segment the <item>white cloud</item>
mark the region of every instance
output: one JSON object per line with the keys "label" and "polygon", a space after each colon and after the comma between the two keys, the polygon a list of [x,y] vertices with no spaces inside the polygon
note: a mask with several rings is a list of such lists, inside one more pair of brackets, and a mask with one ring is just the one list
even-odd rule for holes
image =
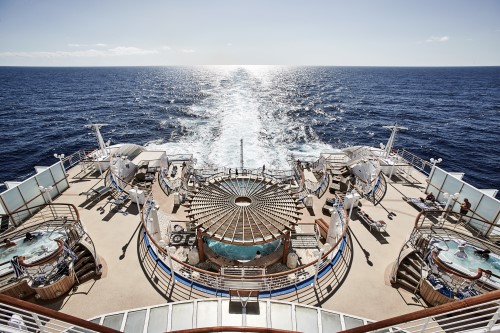
{"label": "white cloud", "polygon": [[99,47],[105,47],[108,45],[103,43],[89,44],[84,44],[74,43],[70,43],[66,45],[70,47],[90,47],[94,46]]}
{"label": "white cloud", "polygon": [[181,49],[180,51],[184,53],[193,53],[196,51],[192,49]]}
{"label": "white cloud", "polygon": [[118,46],[118,47],[102,50],[91,49],[74,51],[54,51],[48,52],[44,51],[24,52],[0,52],[0,57],[13,57],[36,58],[60,58],[79,57],[83,58],[88,57],[110,57],[119,56],[142,55],[156,54],[160,52],[154,49],[144,49],[133,47]]}
{"label": "white cloud", "polygon": [[161,47],[161,49],[166,50],[171,50],[171,47],[167,45],[165,45]]}
{"label": "white cloud", "polygon": [[445,42],[449,40],[449,37],[447,36],[432,36],[425,41],[427,42]]}
{"label": "white cloud", "polygon": [[226,45],[228,46],[226,47],[231,47],[232,45],[231,41],[230,43],[229,41]]}
{"label": "white cloud", "polygon": [[120,46],[113,48],[106,51],[107,52],[112,56],[134,55],[140,55],[157,54],[158,52],[157,50],[153,50],[143,49],[135,47],[127,47]]}

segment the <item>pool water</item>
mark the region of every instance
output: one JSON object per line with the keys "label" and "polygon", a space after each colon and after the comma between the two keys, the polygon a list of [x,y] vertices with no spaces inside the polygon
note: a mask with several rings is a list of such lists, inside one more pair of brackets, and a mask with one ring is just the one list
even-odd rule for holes
{"label": "pool water", "polygon": [[260,251],[262,257],[270,254],[276,250],[280,246],[281,242],[279,239],[268,243],[256,245],[247,246],[243,246],[224,243],[209,238],[205,238],[207,244],[210,249],[219,255],[226,258],[234,260],[251,260],[255,258],[257,251]]}
{"label": "pool water", "polygon": [[11,240],[17,245],[5,248],[7,247],[0,247],[0,263],[8,262],[15,256],[24,256],[27,263],[33,262],[49,255],[58,249],[58,244],[55,240],[66,236],[63,231],[47,231],[45,232],[33,232],[33,235],[37,235],[30,241],[25,241],[25,236]]}
{"label": "pool water", "polygon": [[[455,255],[458,250],[459,243],[454,239],[446,240],[446,245],[441,241],[437,244],[440,248],[444,249],[448,248],[448,250],[444,250],[440,252],[438,257],[444,262],[458,270],[471,275],[476,275],[478,268],[491,271],[494,275],[500,275],[500,257],[492,253],[489,256],[488,260],[483,259],[473,252],[479,248],[477,248],[469,244],[465,244],[464,251],[467,255],[465,258],[461,258]],[[500,281],[494,277],[490,277],[494,281],[500,284]]]}

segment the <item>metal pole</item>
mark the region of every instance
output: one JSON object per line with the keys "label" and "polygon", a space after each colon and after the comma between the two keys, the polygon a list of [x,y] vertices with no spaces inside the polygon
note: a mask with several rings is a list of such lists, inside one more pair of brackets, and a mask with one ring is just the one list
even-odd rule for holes
{"label": "metal pole", "polygon": [[[134,186],[136,201],[137,206],[139,214],[141,213],[140,205],[139,201],[138,192],[138,186]],[[142,220],[142,217],[141,218]]]}
{"label": "metal pole", "polygon": [[172,283],[175,284],[175,275],[172,261],[171,254],[172,247],[167,247],[166,249],[168,256],[169,265],[171,272]]}
{"label": "metal pole", "polygon": [[325,250],[321,249],[319,251],[317,262],[315,266],[315,274],[313,286],[315,288],[317,283],[317,279],[319,271],[321,260],[324,251]]}
{"label": "metal pole", "polygon": [[243,160],[243,138],[241,138],[240,143],[240,160],[241,172],[243,172],[244,165]]}
{"label": "metal pole", "polygon": [[350,211],[349,209],[348,224],[349,224],[351,220],[351,217],[353,209],[355,198],[354,194],[357,193],[354,189],[351,193],[353,198],[351,199],[353,200],[351,204]]}

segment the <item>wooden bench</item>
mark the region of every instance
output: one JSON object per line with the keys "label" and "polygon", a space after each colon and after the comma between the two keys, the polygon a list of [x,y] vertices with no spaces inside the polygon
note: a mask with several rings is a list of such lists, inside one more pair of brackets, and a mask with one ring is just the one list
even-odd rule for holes
{"label": "wooden bench", "polygon": [[329,224],[322,218],[318,218],[320,219],[316,219],[315,222],[319,229],[321,237],[322,237],[325,239],[326,239],[328,232]]}

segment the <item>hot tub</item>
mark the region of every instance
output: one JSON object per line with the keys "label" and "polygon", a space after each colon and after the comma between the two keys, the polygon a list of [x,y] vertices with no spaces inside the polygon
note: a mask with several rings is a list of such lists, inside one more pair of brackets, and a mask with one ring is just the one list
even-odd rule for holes
{"label": "hot tub", "polygon": [[[431,241],[431,244],[436,245],[443,250],[439,252],[438,257],[442,263],[452,269],[470,276],[475,276],[478,272],[478,268],[491,271],[495,275],[500,276],[500,256],[491,252],[488,259],[482,258],[475,253],[476,250],[483,250],[470,244],[469,244],[462,240],[453,238],[443,241]],[[482,276],[481,280],[497,288],[500,288],[500,280],[493,276],[487,279]],[[462,251],[458,250],[460,245],[463,245]]]}
{"label": "hot tub", "polygon": [[7,247],[0,247],[0,276],[6,275],[13,271],[10,260],[16,256],[24,256],[25,258],[24,262],[27,264],[33,263],[51,255],[58,250],[59,245],[56,241],[57,239],[66,238],[66,234],[61,230],[54,231],[36,231],[31,234],[35,237],[30,241],[25,240],[25,236],[20,237],[10,240],[17,244],[15,246]]}

